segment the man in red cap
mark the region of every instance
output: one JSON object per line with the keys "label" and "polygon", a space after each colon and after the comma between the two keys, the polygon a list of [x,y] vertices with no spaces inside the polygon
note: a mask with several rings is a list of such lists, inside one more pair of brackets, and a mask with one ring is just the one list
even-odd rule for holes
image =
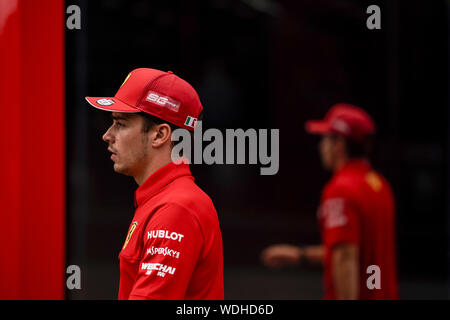
{"label": "man in red cap", "polygon": [[223,276],[223,259],[222,238],[217,213],[211,200],[195,183],[186,162],[173,162],[171,155],[173,144],[171,137],[174,129],[183,128],[193,132],[197,120],[203,108],[196,92],[188,83],[171,72],[165,72],[153,69],[142,68],[131,71],[114,97],[86,97],[87,101],[96,108],[112,112],[113,123],[102,138],[108,145],[115,172],[132,176],[139,186],[135,192],[135,212],[119,256],[120,262],[120,272],[119,299],[224,299]]}
{"label": "man in red cap", "polygon": [[274,245],[265,249],[262,254],[263,263],[272,268],[290,264],[294,265],[304,261],[324,264],[324,279],[325,299],[398,299],[396,270],[394,198],[388,182],[370,166],[367,156],[375,127],[371,117],[363,110],[355,106],[344,104],[337,104],[330,109],[324,120],[306,122],[306,130],[310,133],[322,135],[320,146],[320,154],[323,165],[327,169],[333,171],[333,176],[323,190],[318,216],[321,231],[322,245],[301,247],[287,244]]}

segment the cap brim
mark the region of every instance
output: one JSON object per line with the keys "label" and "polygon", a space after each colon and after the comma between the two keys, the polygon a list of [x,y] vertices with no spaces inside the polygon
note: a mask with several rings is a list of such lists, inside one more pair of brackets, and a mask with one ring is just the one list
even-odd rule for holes
{"label": "cap brim", "polygon": [[114,97],[85,97],[89,104],[98,109],[111,112],[115,112],[134,113],[140,112],[140,110],[125,103]]}
{"label": "cap brim", "polygon": [[331,132],[329,123],[325,121],[319,120],[311,120],[306,122],[305,127],[305,128],[308,133],[315,134],[326,134]]}

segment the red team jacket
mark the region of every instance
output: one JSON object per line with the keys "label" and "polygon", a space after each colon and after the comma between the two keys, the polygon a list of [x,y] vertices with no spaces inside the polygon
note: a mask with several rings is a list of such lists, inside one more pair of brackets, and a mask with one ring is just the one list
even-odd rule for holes
{"label": "red team jacket", "polygon": [[[373,171],[369,163],[363,160],[354,160],[349,162],[336,172],[323,191],[318,217],[322,235],[322,239],[325,249],[324,274],[325,299],[336,299],[332,278],[331,251],[336,245],[343,243],[350,243],[359,245],[360,269],[359,299],[398,299],[398,293],[396,272],[394,218],[394,201],[391,189],[387,181],[379,174]],[[368,289],[367,280],[373,273],[368,267],[373,265],[379,266],[381,289]]]}
{"label": "red team jacket", "polygon": [[222,238],[217,213],[210,198],[195,184],[188,165],[184,164],[177,165],[172,162],[152,174],[135,192],[135,204],[137,208],[122,249],[119,255],[120,263],[120,282],[118,299],[211,299],[220,300],[224,298],[223,275],[223,259]]}

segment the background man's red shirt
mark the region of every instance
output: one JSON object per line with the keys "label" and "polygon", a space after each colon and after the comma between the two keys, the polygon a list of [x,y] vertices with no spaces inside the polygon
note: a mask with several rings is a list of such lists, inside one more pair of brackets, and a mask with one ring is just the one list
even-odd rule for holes
{"label": "background man's red shirt", "polygon": [[135,200],[137,208],[120,255],[120,276],[119,299],[224,299],[223,274],[223,259],[222,238],[217,213],[210,198],[195,184],[188,165],[170,163],[152,174],[136,191]]}
{"label": "background man's red shirt", "polygon": [[[320,208],[318,214],[325,251],[324,272],[325,299],[336,299],[336,293],[333,284],[331,258],[332,249],[337,245],[345,243],[358,245],[360,262],[359,271],[360,278],[359,289],[359,299],[398,299],[398,293],[396,272],[394,199],[388,182],[379,174],[373,170],[368,162],[363,160],[354,160],[349,162],[336,172],[323,191]],[[367,268],[373,264],[380,268],[381,289],[368,289],[367,280],[373,272],[367,273]]]}

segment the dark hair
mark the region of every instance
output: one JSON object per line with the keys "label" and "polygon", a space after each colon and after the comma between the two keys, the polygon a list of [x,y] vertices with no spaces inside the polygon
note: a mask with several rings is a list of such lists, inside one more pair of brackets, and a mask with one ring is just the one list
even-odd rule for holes
{"label": "dark hair", "polygon": [[[156,125],[167,123],[170,127],[172,132],[176,129],[177,129],[181,128],[181,127],[159,118],[143,112],[139,112],[138,114],[140,115],[144,118],[144,122],[142,130],[145,134],[147,132]],[[193,136],[192,131],[188,131],[190,135],[191,143],[192,146],[193,144]],[[180,140],[176,142],[172,141],[172,147],[176,146],[182,140]],[[198,121],[199,121],[203,118],[203,114],[201,112],[198,117]],[[186,129],[183,128],[185,131]]]}
{"label": "dark hair", "polygon": [[351,139],[345,139],[345,141],[347,156],[351,159],[368,157],[372,149],[373,143],[373,135],[369,135],[369,136],[364,137],[364,139],[360,141],[356,141]]}
{"label": "dark hair", "polygon": [[[144,112],[139,112],[138,114],[142,116],[144,118],[144,122],[143,129],[142,127],[143,132],[148,132],[151,128],[155,126],[163,123],[167,123],[170,127],[172,131],[172,132],[176,129],[181,128],[181,127],[159,118]],[[198,121],[201,121],[203,117],[203,113],[200,113],[198,117]]]}
{"label": "dark hair", "polygon": [[346,152],[349,159],[353,159],[364,158],[368,157],[372,149],[373,143],[373,135],[369,135],[363,138],[363,140],[355,140],[344,137],[344,136],[332,134],[331,136],[335,141],[338,137],[342,137],[345,143]]}
{"label": "dark hair", "polygon": [[179,127],[171,123],[154,116],[147,113],[142,112],[138,113],[138,114],[144,118],[144,123],[142,128],[143,132],[147,132],[156,125],[167,123],[170,127],[172,131],[173,131]]}

